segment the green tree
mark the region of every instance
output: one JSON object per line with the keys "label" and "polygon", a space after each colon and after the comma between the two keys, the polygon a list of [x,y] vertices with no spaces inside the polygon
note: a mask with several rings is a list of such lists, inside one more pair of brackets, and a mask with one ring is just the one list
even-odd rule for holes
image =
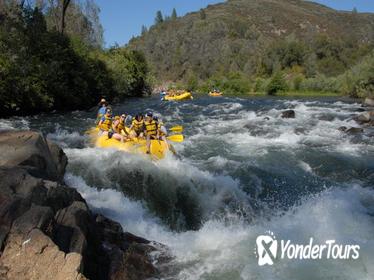
{"label": "green tree", "polygon": [[159,11],[161,10],[157,11],[155,19],[155,23],[156,25],[162,23],[164,21],[163,16],[161,11]]}
{"label": "green tree", "polygon": [[142,25],[141,31],[141,35],[145,35],[143,34],[147,33],[148,30],[146,26],[144,25]]}
{"label": "green tree", "polygon": [[278,72],[274,74],[269,83],[267,86],[266,91],[268,95],[274,95],[278,92],[287,90],[287,84],[282,73],[280,72]]}
{"label": "green tree", "polygon": [[175,8],[174,7],[171,15],[171,20],[176,20],[177,18],[177,13]]}

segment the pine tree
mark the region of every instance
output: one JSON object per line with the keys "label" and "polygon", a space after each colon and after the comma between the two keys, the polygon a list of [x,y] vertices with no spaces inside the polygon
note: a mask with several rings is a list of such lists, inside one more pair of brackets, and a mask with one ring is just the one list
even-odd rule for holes
{"label": "pine tree", "polygon": [[146,26],[144,25],[142,25],[141,31],[141,35],[144,35],[148,30]]}
{"label": "pine tree", "polygon": [[157,11],[156,15],[155,22],[156,25],[162,23],[164,21],[163,16],[161,11]]}
{"label": "pine tree", "polygon": [[177,18],[177,13],[175,8],[173,8],[172,15],[171,16],[171,20],[176,20]]}

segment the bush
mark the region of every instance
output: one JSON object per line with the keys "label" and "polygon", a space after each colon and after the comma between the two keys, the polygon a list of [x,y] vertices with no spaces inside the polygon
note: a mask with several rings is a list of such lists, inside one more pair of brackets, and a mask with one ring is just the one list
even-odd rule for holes
{"label": "bush", "polygon": [[374,52],[365,58],[362,62],[353,67],[345,73],[337,78],[340,84],[340,88],[343,93],[355,97],[374,97]]}
{"label": "bush", "polygon": [[269,95],[274,95],[278,92],[285,91],[288,89],[287,84],[282,73],[280,72],[276,72],[271,79],[269,83],[266,88],[266,93]]}
{"label": "bush", "polygon": [[302,90],[301,89],[301,85],[305,79],[304,75],[300,74],[295,76],[294,76],[292,80],[292,89],[296,91]]}
{"label": "bush", "polygon": [[340,91],[340,86],[336,78],[328,78],[323,75],[319,75],[314,78],[311,78],[303,80],[300,85],[300,90],[305,91],[313,91],[326,92],[330,92],[339,93]]}

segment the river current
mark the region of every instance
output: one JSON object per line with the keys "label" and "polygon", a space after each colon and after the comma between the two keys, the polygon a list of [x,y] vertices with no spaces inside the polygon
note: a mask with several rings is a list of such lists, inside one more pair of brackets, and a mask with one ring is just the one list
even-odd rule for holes
{"label": "river current", "polygon": [[[294,98],[262,98],[198,97],[191,101],[181,102],[161,102],[158,97],[130,99],[113,107],[115,113],[121,114],[125,112],[134,115],[138,112],[151,111],[162,118],[167,127],[183,125],[185,142],[173,144],[179,157],[168,156],[157,162],[142,156],[90,147],[85,131],[93,125],[96,111],[79,111],[63,114],[58,113],[44,114],[32,117],[17,117],[0,121],[0,129],[34,129],[42,131],[47,137],[62,146],[69,159],[65,180],[67,184],[77,189],[87,201],[93,211],[104,214],[122,224],[125,230],[165,245],[168,249],[160,246],[160,251],[173,257],[167,264],[159,264],[164,279],[374,279],[374,131],[367,130],[364,134],[347,134],[338,130],[340,126],[353,127],[358,126],[351,118],[358,113],[361,105],[354,100],[331,98],[298,99]],[[317,245],[333,239],[340,244],[360,244],[360,255],[358,259],[335,260],[331,259],[305,260],[276,259],[273,265],[259,266],[256,254],[256,237],[272,231],[277,239],[289,240],[298,244],[308,244],[311,237]],[[281,111],[292,108],[297,116],[293,119],[281,118]]]}

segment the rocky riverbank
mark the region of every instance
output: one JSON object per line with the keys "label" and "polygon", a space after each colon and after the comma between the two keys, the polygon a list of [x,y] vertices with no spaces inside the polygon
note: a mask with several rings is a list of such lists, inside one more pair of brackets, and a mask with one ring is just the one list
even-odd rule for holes
{"label": "rocky riverbank", "polygon": [[153,264],[159,261],[150,255],[155,255],[157,244],[123,231],[121,225],[101,215],[97,215],[91,212],[87,204],[78,192],[64,184],[63,179],[68,159],[61,148],[47,140],[40,133],[29,131],[0,132],[0,243],[1,247],[0,266],[0,279],[65,279],[143,279],[151,277],[156,277],[160,274]]}

